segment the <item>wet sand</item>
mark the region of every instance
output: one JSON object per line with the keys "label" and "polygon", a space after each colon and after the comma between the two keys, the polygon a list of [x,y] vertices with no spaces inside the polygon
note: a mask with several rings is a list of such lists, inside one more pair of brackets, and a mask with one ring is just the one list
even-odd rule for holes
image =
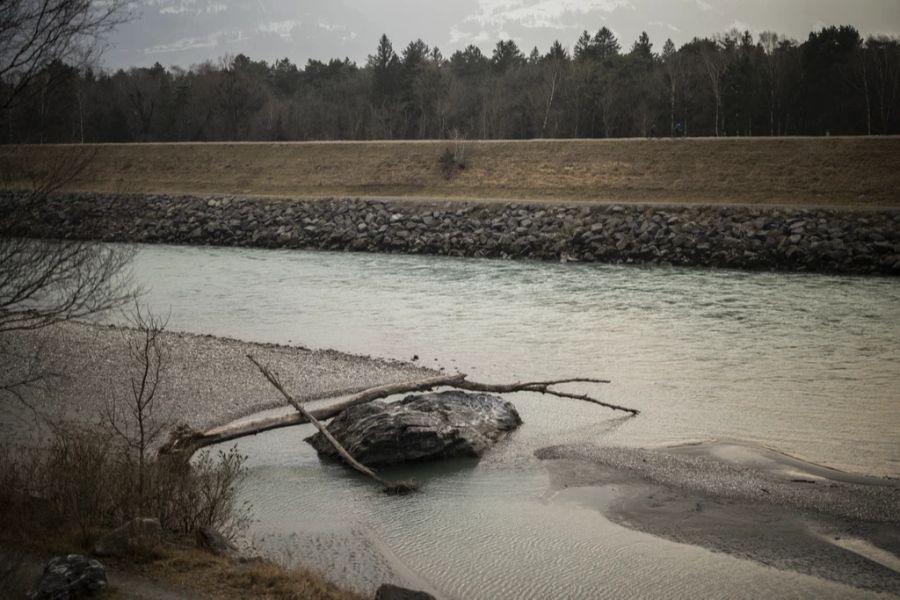
{"label": "wet sand", "polygon": [[301,565],[318,573],[327,580],[338,583],[345,589],[366,596],[373,596],[381,585],[387,583],[427,592],[438,597],[438,592],[426,581],[411,570],[391,552],[372,530],[362,525],[334,522],[306,526],[300,531],[288,533],[277,531],[256,531],[252,540],[252,547],[258,552],[288,569]]}
{"label": "wet sand", "polygon": [[735,442],[716,442],[650,450],[600,447],[587,445],[546,447],[535,453],[550,469],[555,501],[572,502],[597,510],[617,524],[677,542],[697,545],[785,570],[790,570],[874,591],[900,595],[900,481],[868,477],[836,471],[762,448]]}

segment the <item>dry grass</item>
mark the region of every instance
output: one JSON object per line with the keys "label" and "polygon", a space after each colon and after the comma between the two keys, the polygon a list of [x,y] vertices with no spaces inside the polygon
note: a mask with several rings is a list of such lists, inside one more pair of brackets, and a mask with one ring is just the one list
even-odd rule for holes
{"label": "dry grass", "polygon": [[[230,558],[215,556],[182,542],[168,542],[149,548],[134,551],[126,557],[100,559],[109,571],[111,586],[97,597],[104,598],[131,598],[130,589],[135,585],[159,598],[181,597],[181,592],[189,592],[191,596],[219,600],[238,598],[276,600],[357,600],[361,597],[331,584],[316,574],[303,568],[287,570],[275,564],[261,560],[241,562]],[[47,504],[38,500],[30,502],[18,502],[0,505],[0,586],[14,597],[23,597],[50,556],[73,553],[90,554],[91,545],[78,526],[70,523],[46,523],[43,513]],[[98,536],[109,529],[95,529],[93,533]],[[192,536],[180,536],[185,541]]]}
{"label": "dry grass", "polygon": [[[133,516],[134,464],[113,445],[111,434],[96,427],[86,430],[71,426],[58,426],[47,448],[36,449],[0,447],[0,589],[16,590],[21,598],[49,556],[73,553],[88,554],[99,537]],[[233,482],[242,472],[243,458],[234,451],[221,455],[219,461],[201,456],[189,467],[180,463],[155,461],[149,464],[148,475],[158,469],[171,472],[162,477],[148,477],[147,498],[160,500],[161,508],[148,503],[149,510],[140,514],[159,517],[168,530],[166,536],[177,541],[132,547],[123,559],[103,559],[121,588],[108,590],[102,597],[126,598],[135,575],[144,578],[141,584],[153,588],[155,580],[169,589],[188,590],[208,598],[334,599],[355,598],[305,570],[287,571],[264,561],[241,562],[211,555],[183,543],[196,528],[210,523],[225,534],[229,529],[216,522],[246,518],[233,501]]]}
{"label": "dry grass", "polygon": [[197,594],[205,598],[218,599],[247,598],[279,600],[307,599],[312,600],[355,600],[362,597],[336,587],[312,572],[302,569],[289,571],[266,561],[249,561],[241,563],[230,559],[214,556],[196,549],[173,547],[165,549],[160,559],[138,565],[136,569],[131,565],[133,572]]}
{"label": "dry grass", "polygon": [[[189,596],[217,600],[240,598],[270,600],[361,600],[361,596],[342,589],[312,572],[302,568],[287,570],[275,564],[261,560],[239,561],[210,554],[195,548],[173,544],[167,544],[156,549],[152,556],[100,559],[106,568],[111,584],[98,598],[132,598],[131,591],[136,588],[160,598]],[[61,539],[52,539],[25,545],[11,545],[4,535],[0,535],[0,583],[10,597],[24,597],[50,556],[71,553],[87,553],[83,547]]]}
{"label": "dry grass", "polygon": [[26,172],[32,175],[8,177],[4,185],[17,187],[30,184],[30,178],[52,165],[89,151],[97,154],[86,171],[68,185],[69,189],[115,192],[216,193],[273,196],[358,196],[612,202],[747,203],[790,205],[900,207],[900,137],[863,138],[762,138],[623,140],[557,140],[468,142],[465,167],[448,179],[441,170],[439,159],[452,141],[398,142],[145,144],[82,146],[0,146],[0,169],[7,173]]}

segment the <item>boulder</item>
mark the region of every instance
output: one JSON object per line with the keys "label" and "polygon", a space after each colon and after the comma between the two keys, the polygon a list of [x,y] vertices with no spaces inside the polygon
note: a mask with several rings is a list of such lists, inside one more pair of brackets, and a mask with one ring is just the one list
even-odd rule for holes
{"label": "boulder", "polygon": [[103,536],[94,544],[93,553],[99,556],[122,556],[153,549],[162,542],[162,529],[159,520],[154,518],[136,518]]}
{"label": "boulder", "polygon": [[32,592],[29,596],[32,600],[72,600],[92,595],[105,587],[108,583],[105,568],[97,561],[81,555],[58,556],[51,559],[36,582]]}
{"label": "boulder", "polygon": [[[509,402],[491,394],[445,391],[434,393],[411,395],[398,402],[375,401],[348,408],[335,417],[328,426],[329,432],[360,462],[368,466],[375,466],[448,457],[479,457],[496,442],[521,425],[522,421],[514,406]],[[306,440],[317,450],[320,456],[337,457],[336,451],[321,434],[317,433]]]}
{"label": "boulder", "polygon": [[376,590],[375,600],[434,600],[434,596],[424,592],[411,590],[390,584],[383,584]]}
{"label": "boulder", "polygon": [[195,533],[196,541],[198,547],[211,553],[218,556],[228,556],[233,555],[236,551],[235,546],[224,536],[219,532],[213,528],[204,526],[197,529]]}

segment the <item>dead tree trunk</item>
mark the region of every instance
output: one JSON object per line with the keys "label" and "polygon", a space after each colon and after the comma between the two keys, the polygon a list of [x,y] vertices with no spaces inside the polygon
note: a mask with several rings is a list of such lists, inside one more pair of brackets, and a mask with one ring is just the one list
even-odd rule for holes
{"label": "dead tree trunk", "polygon": [[639,414],[639,410],[603,402],[587,395],[578,395],[550,389],[551,386],[569,383],[611,383],[607,380],[582,378],[574,378],[552,381],[509,384],[487,384],[463,380],[459,383],[451,386],[460,389],[492,393],[499,393],[532,392],[551,395],[563,398],[576,399],[596,404],[613,410],[627,412],[635,416]]}
{"label": "dead tree trunk", "polygon": [[[160,450],[160,454],[185,454],[189,456],[201,448],[281,428],[304,424],[309,422],[305,416],[299,413],[264,418],[241,424],[213,428],[204,432],[196,431],[183,425],[173,431],[168,441]],[[369,388],[342,401],[329,406],[311,410],[307,412],[318,420],[330,419],[349,407],[396,394],[431,390],[437,387],[452,386],[465,378],[462,374],[438,376],[417,381],[395,383]]]}
{"label": "dead tree trunk", "polygon": [[[319,421],[332,418],[348,407],[398,394],[429,391],[442,386],[470,391],[503,394],[521,392],[532,392],[588,402],[613,410],[627,412],[634,416],[639,414],[639,410],[604,402],[585,394],[575,394],[551,389],[557,385],[571,383],[609,383],[608,379],[576,378],[508,384],[487,384],[467,380],[464,374],[438,376],[417,381],[383,385],[365,390],[333,405],[304,412]],[[195,431],[183,425],[173,432],[169,440],[159,451],[164,454],[180,454],[188,457],[201,448],[264,432],[269,430],[312,422],[302,412],[288,415],[267,418],[247,423],[216,428],[203,432]]]}

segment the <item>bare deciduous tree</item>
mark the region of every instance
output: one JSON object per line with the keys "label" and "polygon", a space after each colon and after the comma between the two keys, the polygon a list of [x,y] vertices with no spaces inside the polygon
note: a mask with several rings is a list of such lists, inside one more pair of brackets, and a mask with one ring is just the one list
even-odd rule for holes
{"label": "bare deciduous tree", "polygon": [[721,132],[722,82],[727,66],[727,55],[719,49],[720,42],[716,41],[701,44],[700,51],[703,65],[714,101],[715,109],[715,125],[714,130],[716,138],[720,136]]}
{"label": "bare deciduous tree", "polygon": [[144,509],[146,467],[149,449],[157,442],[168,424],[157,416],[157,392],[169,358],[160,340],[169,319],[161,319],[136,303],[131,323],[136,331],[126,331],[129,357],[133,370],[130,376],[127,397],[114,397],[108,400],[105,407],[106,420],[112,429],[127,447],[133,451],[138,461],[138,485],[137,492],[140,511]]}
{"label": "bare deciduous tree", "polygon": [[15,102],[36,75],[48,64],[56,60],[70,59],[74,56],[88,54],[86,50],[98,50],[103,36],[127,18],[125,0],[1,0],[0,5],[0,80],[10,85],[0,99],[0,109],[7,109]]}
{"label": "bare deciduous tree", "polygon": [[885,36],[869,37],[866,46],[866,54],[870,55],[872,60],[878,99],[878,108],[881,125],[881,134],[888,134],[890,130],[890,124],[896,111],[900,108],[900,64],[900,53],[896,39],[892,39]]}
{"label": "bare deciduous tree", "polygon": [[0,401],[13,397],[27,404],[23,392],[47,380],[48,374],[41,364],[42,344],[35,347],[20,347],[16,333],[43,329],[64,321],[87,318],[123,305],[132,300],[137,293],[127,268],[133,256],[133,248],[126,246],[111,246],[82,240],[34,240],[17,236],[20,223],[40,217],[40,210],[43,199],[67,183],[84,169],[93,156],[88,153],[76,160],[61,157],[41,165],[3,165],[6,176],[29,180],[32,189],[19,193],[0,208]]}
{"label": "bare deciduous tree", "polygon": [[[23,390],[43,380],[47,374],[40,366],[41,348],[20,349],[11,337],[16,331],[41,329],[63,321],[88,317],[125,303],[135,295],[130,280],[124,271],[133,254],[131,249],[78,241],[37,241],[16,238],[18,225],[24,220],[35,218],[45,196],[62,187],[83,171],[93,157],[88,153],[78,160],[63,158],[40,165],[3,164],[3,175],[13,180],[31,180],[31,189],[0,208],[0,399],[11,396],[24,400]],[[99,47],[101,37],[126,18],[124,0],[0,0],[0,110],[10,110],[15,103],[24,98],[31,82],[50,62],[88,56]],[[38,87],[53,85],[51,80]]]}
{"label": "bare deciduous tree", "polygon": [[42,347],[22,348],[17,344],[16,332],[39,330],[67,320],[86,318],[122,305],[134,297],[135,292],[126,269],[134,251],[129,247],[106,246],[90,242],[30,240],[21,238],[0,237],[0,400],[11,396],[27,403],[23,394],[26,389],[44,382],[49,374],[41,366]]}
{"label": "bare deciduous tree", "polygon": [[676,104],[678,96],[686,82],[687,76],[684,61],[684,56],[678,53],[673,42],[669,39],[665,43],[662,56],[662,60],[668,93],[669,98],[669,114],[670,136],[674,137],[676,134]]}

